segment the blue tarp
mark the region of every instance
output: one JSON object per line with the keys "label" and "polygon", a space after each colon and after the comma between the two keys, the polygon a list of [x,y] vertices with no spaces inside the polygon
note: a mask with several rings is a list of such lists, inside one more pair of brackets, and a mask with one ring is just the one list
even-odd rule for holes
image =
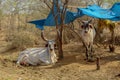
{"label": "blue tarp", "polygon": [[[55,21],[53,15],[52,10],[51,10],[46,19],[39,20],[29,21],[29,23],[35,24],[37,28],[42,29],[40,30],[44,29],[44,26],[55,26]],[[67,24],[74,21],[75,19],[83,15],[78,15],[78,13],[74,12],[72,12],[67,9],[65,18],[64,23]],[[55,16],[59,16],[58,17],[57,21],[58,19],[58,26],[61,22],[60,17],[60,13],[57,12],[57,8],[55,4],[56,2],[56,0],[54,0],[54,12]],[[62,5],[61,0],[57,0],[59,1],[59,5]],[[61,6],[60,8],[60,12],[61,12],[63,8]]]}
{"label": "blue tarp", "polygon": [[43,27],[46,20],[47,19],[42,19],[40,20],[29,21],[29,23],[35,24],[37,28],[41,29],[42,30],[45,28]]}
{"label": "blue tarp", "polygon": [[[72,12],[68,10],[66,11],[65,22],[63,23],[67,24],[74,21],[75,19],[80,17],[84,15],[90,16],[96,18],[107,19],[115,21],[120,21],[120,2],[115,3],[110,9],[104,9],[100,7],[97,5],[90,5],[85,8],[77,8],[78,11],[76,12]],[[46,19],[31,21],[29,22],[35,24],[37,28],[44,29],[43,25],[44,26],[55,26],[55,22],[54,18],[52,14],[52,12],[51,10],[47,18]],[[57,12],[57,9],[55,4],[54,6],[54,10],[55,16],[58,15],[58,24],[62,23],[61,22],[60,17],[60,13]],[[61,2],[58,3],[61,5]],[[61,9],[62,11],[62,7],[60,7]]]}
{"label": "blue tarp", "polygon": [[85,15],[90,16],[95,18],[108,19],[114,21],[119,21],[120,19],[120,2],[117,3],[116,3],[109,9],[104,9],[100,7],[97,5],[92,5],[88,6],[85,8],[77,8],[78,10],[79,15],[81,15],[81,13]]}

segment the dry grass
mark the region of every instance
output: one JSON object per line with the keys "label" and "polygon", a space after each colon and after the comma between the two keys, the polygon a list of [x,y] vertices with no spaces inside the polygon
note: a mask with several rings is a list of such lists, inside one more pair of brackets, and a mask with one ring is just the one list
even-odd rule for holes
{"label": "dry grass", "polygon": [[[84,49],[81,44],[75,35],[75,39],[72,40],[69,44],[65,45],[63,45],[64,55],[65,56],[63,60],[60,61],[54,65],[44,66],[28,66],[30,67],[16,66],[18,65],[14,62],[17,60],[18,55],[21,50],[20,51],[15,49],[2,53],[0,53],[0,80],[120,80],[120,77],[116,77],[117,74],[120,74],[120,46],[117,46],[115,53],[110,53],[109,54],[108,49],[105,49],[102,47],[99,48],[95,46],[95,54],[101,57],[100,59],[101,69],[97,71],[96,68],[96,64],[95,62],[91,63],[87,62],[84,60],[85,56],[84,52],[86,51]],[[19,32],[13,35],[12,34],[13,40],[11,41],[12,45],[9,46],[13,48],[23,49],[27,47],[35,47],[33,46],[37,44],[40,46],[44,44],[43,40],[39,38],[40,36],[39,32],[37,30],[33,29],[34,30],[30,29],[29,31],[30,26],[29,28],[22,29],[21,28]],[[46,34],[47,38],[52,39],[54,39],[54,35],[56,35],[56,33],[51,33],[51,30],[53,29],[47,29]],[[78,42],[74,42],[74,40],[76,41]]]}
{"label": "dry grass", "polygon": [[35,45],[39,44],[38,36],[37,36],[33,33],[25,31],[21,31],[23,32],[20,32],[16,34],[15,33],[13,37],[15,38],[12,40],[12,45],[10,46],[16,49],[22,49],[28,47],[33,47]]}
{"label": "dry grass", "polygon": [[0,54],[0,80],[119,80],[120,78],[115,76],[120,73],[120,47],[117,47],[117,49],[115,53],[111,53],[107,52],[107,50],[103,48],[99,48],[95,47],[96,48],[96,52],[95,53],[100,55],[101,57],[100,64],[101,62],[101,69],[97,71],[96,68],[95,62],[91,63],[85,61],[84,58],[85,58],[84,54],[84,50],[81,44],[72,42],[72,43],[65,45],[63,45],[64,51],[64,59],[60,61],[56,64],[52,66],[53,65],[45,66],[30,66],[28,67],[18,66],[15,64],[15,60],[17,59],[19,51],[13,50],[15,51],[10,51],[6,53],[2,54]]}

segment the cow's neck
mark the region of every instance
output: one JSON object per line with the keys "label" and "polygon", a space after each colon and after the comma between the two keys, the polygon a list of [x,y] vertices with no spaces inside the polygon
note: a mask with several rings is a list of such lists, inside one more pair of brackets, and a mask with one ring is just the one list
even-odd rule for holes
{"label": "cow's neck", "polygon": [[50,51],[50,48],[48,46],[47,48],[49,56],[49,58],[51,61],[51,63],[53,63],[57,62],[57,57],[54,50]]}

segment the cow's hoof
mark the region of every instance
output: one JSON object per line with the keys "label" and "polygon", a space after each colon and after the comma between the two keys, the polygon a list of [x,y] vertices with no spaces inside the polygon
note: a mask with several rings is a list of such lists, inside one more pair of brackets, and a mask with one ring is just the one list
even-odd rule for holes
{"label": "cow's hoof", "polygon": [[85,61],[89,59],[85,58],[84,61],[85,59]]}
{"label": "cow's hoof", "polygon": [[115,52],[115,47],[110,45],[109,44],[109,48],[110,52]]}
{"label": "cow's hoof", "polygon": [[94,59],[89,59],[86,61],[90,62],[94,62]]}

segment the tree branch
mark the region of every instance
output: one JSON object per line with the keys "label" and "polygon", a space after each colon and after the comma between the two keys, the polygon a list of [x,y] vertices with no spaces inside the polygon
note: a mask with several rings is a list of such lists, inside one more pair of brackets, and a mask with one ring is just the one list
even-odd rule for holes
{"label": "tree branch", "polygon": [[44,2],[50,10],[52,9],[49,4],[48,4],[46,0],[44,0]]}

